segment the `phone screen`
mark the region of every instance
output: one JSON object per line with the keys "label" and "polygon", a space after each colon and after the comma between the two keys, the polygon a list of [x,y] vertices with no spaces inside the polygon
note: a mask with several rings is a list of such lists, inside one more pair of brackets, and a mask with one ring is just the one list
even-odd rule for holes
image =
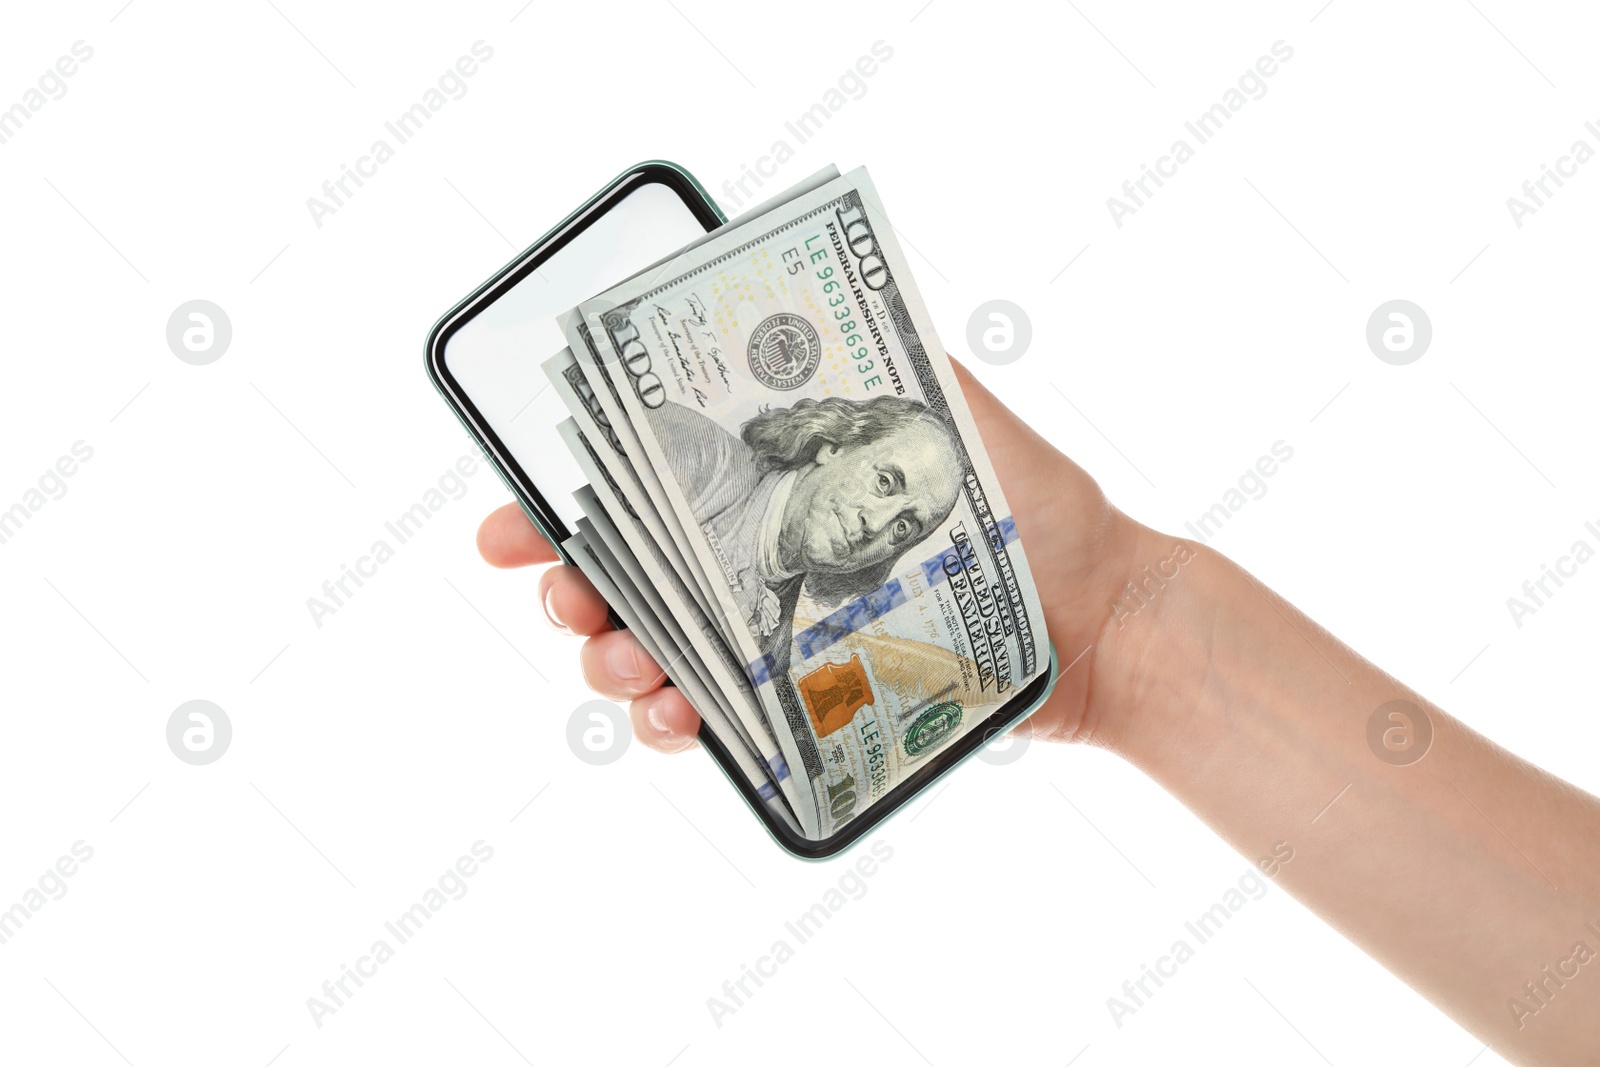
{"label": "phone screen", "polygon": [[507,290],[483,304],[449,335],[440,358],[444,371],[523,474],[524,489],[533,488],[570,532],[582,514],[570,493],[588,481],[558,435],[556,425],[569,415],[540,366],[567,344],[555,322],[557,316],[705,234],[706,228],[677,190],[657,182],[643,182],[592,215],[574,220],[583,228]]}

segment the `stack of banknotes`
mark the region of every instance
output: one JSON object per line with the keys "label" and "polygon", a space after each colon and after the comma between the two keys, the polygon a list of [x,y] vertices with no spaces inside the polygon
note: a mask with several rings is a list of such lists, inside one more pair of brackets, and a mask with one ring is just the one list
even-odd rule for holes
{"label": "stack of banknotes", "polygon": [[591,482],[574,494],[586,516],[564,547],[728,750],[741,773],[777,818],[805,839],[824,840],[861,814],[1048,669],[1049,651],[1040,604],[1010,509],[884,209],[864,168],[843,176],[831,168],[566,313],[559,321],[569,346],[543,365],[571,415],[558,429]]}

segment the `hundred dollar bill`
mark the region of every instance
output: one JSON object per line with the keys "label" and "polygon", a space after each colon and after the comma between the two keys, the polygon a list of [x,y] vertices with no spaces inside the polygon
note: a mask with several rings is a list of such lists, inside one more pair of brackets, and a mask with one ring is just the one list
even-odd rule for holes
{"label": "hundred dollar bill", "polygon": [[864,170],[856,170],[742,223],[579,306],[598,366],[643,454],[632,454],[635,470],[655,473],[663,516],[670,510],[706,585],[791,768],[810,784],[811,817],[823,837],[840,828],[1048,667],[1041,608],[1014,521],[885,212]]}
{"label": "hundred dollar bill", "polygon": [[606,568],[648,625],[660,619],[656,640],[670,660],[656,660],[664,666],[681,660],[708,684],[708,697],[691,701],[729,746],[745,748],[798,814],[807,810],[770,724],[762,714],[753,689],[707,619],[698,612],[681,581],[666,564],[646,532],[630,520],[592,448],[572,420],[560,423],[557,429],[592,481],[573,494],[604,543],[591,546],[605,549],[619,564]]}
{"label": "hundred dollar bill", "polygon": [[[615,424],[599,394],[613,389],[608,381],[592,384],[570,346],[544,362],[542,368],[575,421],[589,448],[575,448],[571,440],[566,443],[582,467],[591,452],[595,464],[603,471],[603,480],[619,499],[621,508],[631,520],[639,521],[665,557],[665,566],[684,581],[702,615],[711,619],[715,614],[707,587],[696,581],[679,545],[687,542],[679,528],[675,537],[630,459],[624,437],[631,441],[634,454],[643,455],[636,438],[625,420]],[[619,421],[621,417],[620,400],[613,400]],[[585,472],[593,481],[597,475],[585,466]],[[646,473],[654,483],[654,471],[646,468]],[[672,527],[677,527],[676,516],[671,517]]]}
{"label": "hundred dollar bill", "polygon": [[[570,398],[563,384],[578,392],[584,408],[605,431],[605,438],[616,446],[615,451],[623,457],[622,463],[632,469],[631,457],[642,455],[635,433],[623,412],[615,383],[600,372],[594,339],[576,308],[557,319],[575,357],[572,365],[562,361],[559,367],[564,382],[557,381],[552,360],[543,367],[565,399]],[[645,464],[628,479],[618,470],[619,484],[633,509],[643,516],[664,548],[673,545],[674,558],[687,566],[681,573],[694,591],[700,608],[717,625],[725,640],[731,644],[731,632],[725,629],[719,612],[713,610],[715,596],[664,493],[654,470]],[[831,164],[748,211],[745,219],[754,219],[801,195],[838,178],[837,168]],[[727,224],[638,272],[633,278],[658,269],[666,262],[711,240],[735,224]],[[569,410],[581,419],[582,413],[569,402]]]}
{"label": "hundred dollar bill", "polygon": [[682,669],[680,659],[673,654],[670,644],[661,644],[661,627],[641,605],[639,592],[590,520],[579,519],[577,532],[564,543],[564,547],[578,563],[579,568],[597,589],[618,612],[640,643],[659,664],[669,664],[664,670],[672,681],[704,715],[732,757],[740,777],[754,789],[768,808],[797,833],[806,833],[795,820],[791,807],[773,785],[756,757],[731,740],[716,710],[716,703],[693,674]]}
{"label": "hundred dollar bill", "polygon": [[618,458],[615,469],[621,480],[617,484],[632,511],[648,523],[664,548],[669,544],[685,566],[681,573],[706,616],[713,620],[726,644],[732,645],[732,632],[723,626],[714,590],[706,577],[654,468],[647,461],[636,433],[624,411],[616,383],[600,369],[598,352],[593,337],[576,308],[558,320],[574,355],[573,363],[546,364],[545,369],[565,403],[576,393],[579,404],[566,404],[575,418],[588,417],[596,426],[595,440],[606,442]]}
{"label": "hundred dollar bill", "polygon": [[[753,751],[746,734],[725,722],[731,713],[726,697],[707,676],[701,660],[689,645],[681,629],[622,539],[598,495],[586,484],[572,494],[584,513],[587,525],[580,524],[580,529],[631,609],[639,616],[651,641],[647,648],[660,666],[687,680],[682,690],[698,708],[702,703],[712,705],[706,717],[715,722],[720,733],[735,730],[744,740],[744,747]],[[561,425],[569,427],[571,419]]]}

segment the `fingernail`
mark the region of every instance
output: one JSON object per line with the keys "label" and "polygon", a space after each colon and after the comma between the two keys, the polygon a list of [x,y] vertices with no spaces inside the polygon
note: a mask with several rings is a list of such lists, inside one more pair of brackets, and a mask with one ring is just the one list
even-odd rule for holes
{"label": "fingernail", "polygon": [[670,728],[666,722],[661,706],[662,702],[656,699],[647,706],[646,719],[651,728],[659,734],[666,736],[671,734]]}
{"label": "fingernail", "polygon": [[635,682],[639,680],[640,674],[639,661],[631,639],[621,638],[611,642],[606,652],[605,660],[608,670],[617,680],[625,682]]}
{"label": "fingernail", "polygon": [[553,585],[546,588],[542,600],[543,609],[551,626],[556,629],[570,635],[574,632],[556,617],[552,603],[554,589]]}

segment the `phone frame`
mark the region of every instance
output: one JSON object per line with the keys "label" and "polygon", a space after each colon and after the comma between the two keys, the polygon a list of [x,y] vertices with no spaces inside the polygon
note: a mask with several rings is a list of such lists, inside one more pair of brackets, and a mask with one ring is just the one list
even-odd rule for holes
{"label": "phone frame", "polygon": [[[443,358],[448,342],[457,330],[579,236],[602,215],[644,184],[660,184],[673,191],[708,233],[729,221],[689,171],[668,161],[651,160],[625,170],[438,319],[425,342],[425,365],[430,380],[537,529],[549,540],[566,563],[574,563],[562,544],[571,533],[453,376]],[[974,729],[948,746],[831,837],[815,841],[797,835],[768,811],[754,788],[740,776],[728,750],[709,728],[702,726],[697,738],[780,848],[801,859],[823,860],[846,850],[932,784],[1033,713],[1048,697],[1058,678],[1058,659],[1052,644],[1047,669]],[[612,624],[623,627],[613,610]]]}
{"label": "phone frame", "polygon": [[610,209],[644,184],[660,184],[673,191],[708,233],[728,221],[687,170],[665,161],[648,161],[624,171],[440,318],[430,332],[426,344],[426,369],[431,381],[514,495],[524,512],[568,564],[573,563],[561,544],[572,534],[454,377],[443,358],[450,338],[477,314],[524,279],[579,236]]}

